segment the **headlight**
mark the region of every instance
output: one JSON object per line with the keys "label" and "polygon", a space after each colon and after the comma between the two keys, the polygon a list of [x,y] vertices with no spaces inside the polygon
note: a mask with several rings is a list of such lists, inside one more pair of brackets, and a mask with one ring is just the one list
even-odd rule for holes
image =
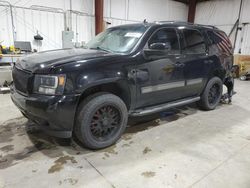
{"label": "headlight", "polygon": [[66,80],[66,75],[49,75],[51,76],[45,75],[35,75],[33,91],[35,93],[51,95],[59,95],[63,94],[65,84]]}

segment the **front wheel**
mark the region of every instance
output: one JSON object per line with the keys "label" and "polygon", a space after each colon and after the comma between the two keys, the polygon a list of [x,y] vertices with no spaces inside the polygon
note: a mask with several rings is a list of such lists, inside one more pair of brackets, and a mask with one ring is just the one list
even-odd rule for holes
{"label": "front wheel", "polygon": [[215,109],[218,104],[219,104],[222,94],[223,88],[223,84],[220,78],[216,77],[212,77],[214,78],[210,79],[202,95],[201,94],[201,99],[198,103],[199,106],[204,110],[211,110]]}
{"label": "front wheel", "polygon": [[123,101],[118,97],[112,94],[106,93],[97,93],[85,99],[79,107],[79,110],[75,127],[75,133],[76,137],[80,140],[85,147],[92,149],[99,149],[107,147],[115,143],[121,136],[125,129],[127,125],[127,121],[128,117],[127,108]]}

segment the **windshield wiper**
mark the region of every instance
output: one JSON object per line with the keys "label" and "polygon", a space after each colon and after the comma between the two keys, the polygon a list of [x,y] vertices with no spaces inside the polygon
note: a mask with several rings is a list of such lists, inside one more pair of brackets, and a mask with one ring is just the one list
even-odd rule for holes
{"label": "windshield wiper", "polygon": [[88,49],[101,50],[107,52],[112,52],[108,50],[100,47],[99,46],[95,48],[90,48]]}

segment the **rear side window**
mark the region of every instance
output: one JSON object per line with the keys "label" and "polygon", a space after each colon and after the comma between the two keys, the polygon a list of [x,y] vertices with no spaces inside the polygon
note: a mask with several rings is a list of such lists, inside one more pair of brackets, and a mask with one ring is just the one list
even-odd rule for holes
{"label": "rear side window", "polygon": [[221,52],[224,53],[230,53],[231,55],[232,51],[232,47],[231,42],[224,32],[218,31],[207,31],[208,36],[209,40],[212,45],[216,45]]}
{"label": "rear side window", "polygon": [[203,36],[201,34],[199,31],[190,29],[185,29],[183,30],[184,40],[184,50],[183,48],[184,53],[191,54],[197,54],[206,53],[206,47]]}

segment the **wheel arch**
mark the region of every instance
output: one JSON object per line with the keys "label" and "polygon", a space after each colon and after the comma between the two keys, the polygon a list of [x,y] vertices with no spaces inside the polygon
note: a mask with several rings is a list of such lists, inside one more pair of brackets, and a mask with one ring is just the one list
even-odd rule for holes
{"label": "wheel arch", "polygon": [[204,84],[202,90],[200,94],[202,94],[207,86],[208,83],[212,78],[217,77],[221,79],[221,80],[223,84],[225,79],[226,73],[226,71],[220,68],[216,69],[212,71],[208,74],[209,76],[208,75],[207,79]]}
{"label": "wheel arch", "polygon": [[92,84],[88,87],[86,88],[82,91],[78,101],[77,104],[74,120],[75,120],[79,109],[78,109],[80,104],[89,96],[95,94],[95,93],[104,92],[110,93],[115,95],[122,99],[122,100],[125,104],[128,110],[130,109],[131,105],[131,93],[128,85],[125,80],[111,80],[107,82],[105,82]]}
{"label": "wheel arch", "polygon": [[212,73],[208,81],[214,77],[219,77],[222,81],[223,82],[224,82],[226,75],[226,71],[223,69],[215,69]]}

